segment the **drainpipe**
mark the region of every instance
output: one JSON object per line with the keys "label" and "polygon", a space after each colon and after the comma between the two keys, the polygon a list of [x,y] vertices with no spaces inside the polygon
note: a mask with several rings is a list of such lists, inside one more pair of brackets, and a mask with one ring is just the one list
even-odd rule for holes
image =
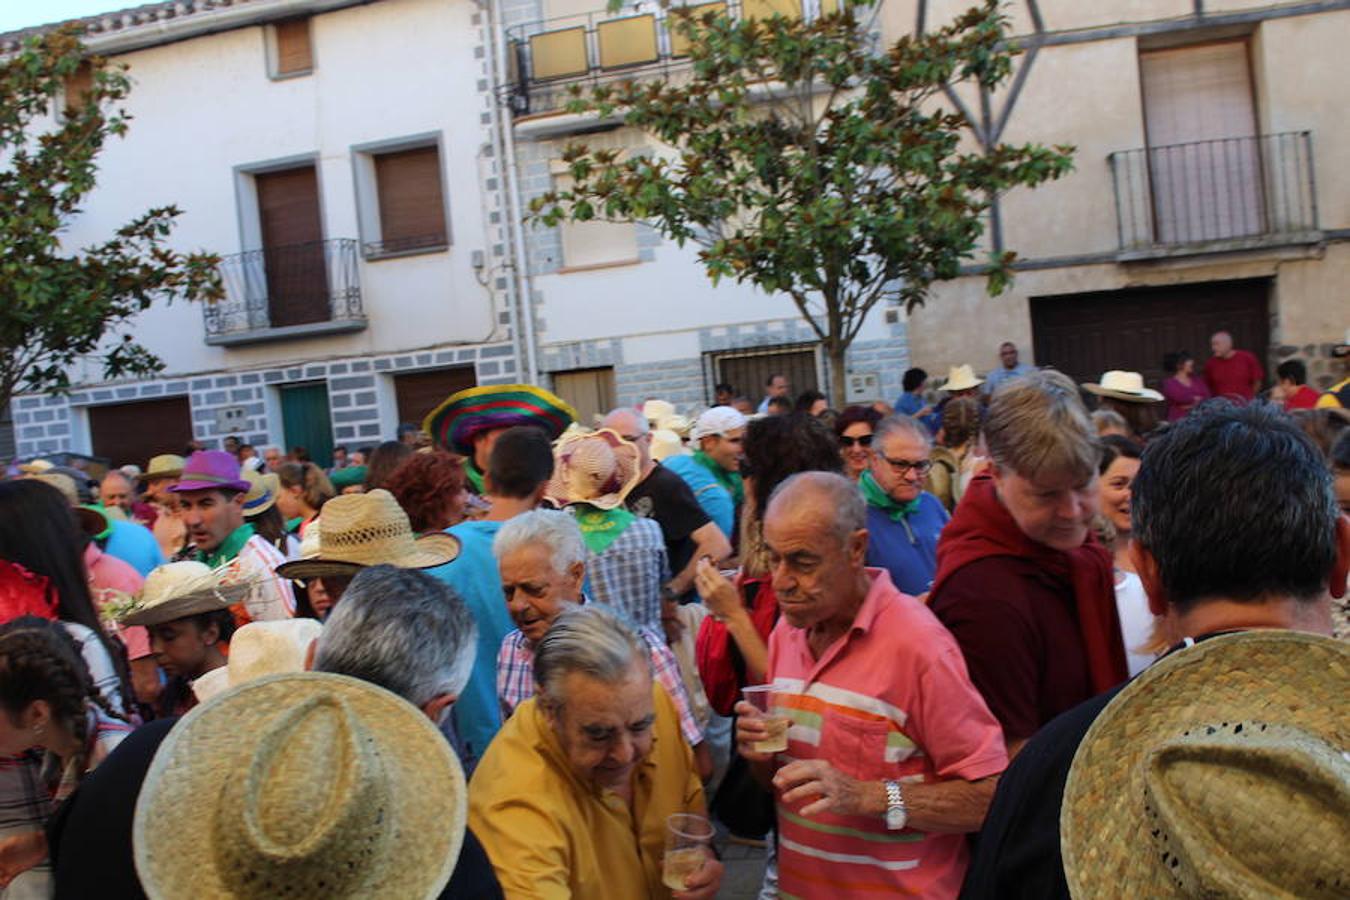
{"label": "drainpipe", "polygon": [[488,24],[492,39],[490,43],[491,109],[494,153],[499,161],[499,187],[504,193],[504,213],[509,223],[510,265],[513,275],[514,310],[518,327],[513,331],[519,348],[518,357],[524,365],[523,383],[538,384],[536,345],[528,268],[521,215],[522,205],[517,174],[513,124],[509,113],[504,113],[498,100],[498,91],[505,83],[506,44],[503,24],[500,20],[498,0],[487,0]]}

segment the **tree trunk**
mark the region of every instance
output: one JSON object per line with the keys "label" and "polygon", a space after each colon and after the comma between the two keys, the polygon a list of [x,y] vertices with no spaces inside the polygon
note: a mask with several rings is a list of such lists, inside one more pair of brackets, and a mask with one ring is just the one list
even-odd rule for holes
{"label": "tree trunk", "polygon": [[846,355],[847,345],[833,339],[827,342],[826,348],[829,372],[829,386],[828,395],[831,408],[841,411],[846,407],[846,382],[847,378],[846,361]]}

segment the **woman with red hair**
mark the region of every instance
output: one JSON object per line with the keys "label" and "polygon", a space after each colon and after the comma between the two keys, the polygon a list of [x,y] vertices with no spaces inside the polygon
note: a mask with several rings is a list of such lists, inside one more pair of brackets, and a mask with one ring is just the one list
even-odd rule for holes
{"label": "woman with red hair", "polygon": [[463,520],[465,481],[461,458],[441,450],[414,453],[396,468],[384,485],[395,497],[408,516],[413,530],[419,534],[442,531]]}

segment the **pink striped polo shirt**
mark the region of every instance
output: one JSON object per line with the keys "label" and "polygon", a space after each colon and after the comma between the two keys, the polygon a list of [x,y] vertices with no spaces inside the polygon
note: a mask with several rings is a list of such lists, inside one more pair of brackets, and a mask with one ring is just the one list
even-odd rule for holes
{"label": "pink striped polo shirt", "polygon": [[[931,782],[959,778],[972,781],[1001,773],[1009,763],[1001,729],[969,678],[960,649],[950,634],[925,605],[897,590],[885,569],[867,568],[872,584],[850,630],[815,660],[809,649],[806,632],[781,617],[769,640],[769,679],[784,696],[779,700],[792,720],[787,751],[779,760],[824,759],[847,776],[867,781]],[[969,861],[965,835],[887,830],[884,819],[823,813],[805,817],[799,812],[811,799],[791,805],[778,803],[780,896],[786,900],[894,895],[956,897]]]}

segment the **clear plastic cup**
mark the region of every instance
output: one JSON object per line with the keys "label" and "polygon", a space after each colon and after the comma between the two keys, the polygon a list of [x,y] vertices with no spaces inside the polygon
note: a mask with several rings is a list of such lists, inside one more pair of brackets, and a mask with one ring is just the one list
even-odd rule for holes
{"label": "clear plastic cup", "polygon": [[665,851],[663,861],[663,884],[673,891],[682,891],[686,889],[688,877],[701,869],[707,859],[712,857],[710,848],[715,834],[714,829],[708,818],[697,814],[677,813],[667,817]]}
{"label": "clear plastic cup", "polygon": [[778,695],[772,685],[745,686],[742,690],[745,700],[755,707],[764,719],[769,736],[764,740],[755,742],[752,749],[760,753],[771,753],[786,752],[788,744],[787,734],[791,719],[781,713],[781,707],[777,699]]}

